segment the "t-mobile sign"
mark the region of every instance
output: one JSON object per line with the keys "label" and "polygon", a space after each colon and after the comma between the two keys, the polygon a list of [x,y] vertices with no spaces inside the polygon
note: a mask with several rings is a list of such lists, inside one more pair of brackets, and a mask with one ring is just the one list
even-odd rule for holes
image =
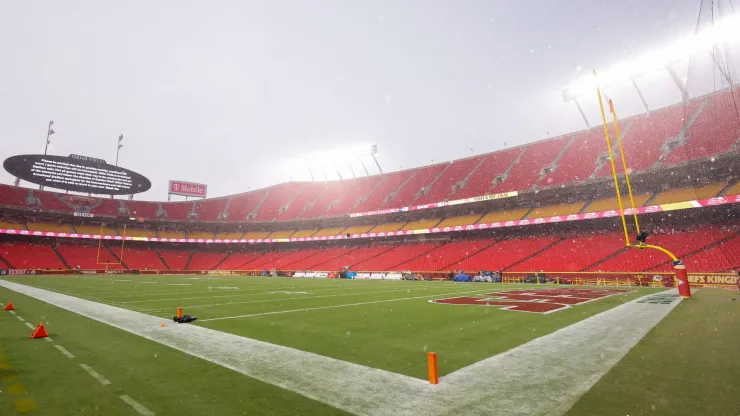
{"label": "t-mobile sign", "polygon": [[171,180],[169,183],[169,193],[171,194],[185,196],[200,197],[205,198],[207,194],[207,185],[203,184],[194,183],[179,181],[175,181]]}

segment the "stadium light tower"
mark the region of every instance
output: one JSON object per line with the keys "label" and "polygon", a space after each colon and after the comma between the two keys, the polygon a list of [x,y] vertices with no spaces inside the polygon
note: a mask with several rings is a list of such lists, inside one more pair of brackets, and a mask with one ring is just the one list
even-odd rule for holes
{"label": "stadium light tower", "polygon": [[[654,50],[632,60],[618,63],[606,71],[601,71],[598,80],[589,74],[576,81],[562,91],[563,101],[574,101],[588,129],[590,125],[580,105],[578,99],[583,96],[592,94],[593,90],[598,87],[602,90],[625,83],[630,81],[637,92],[647,113],[649,109],[646,101],[635,80],[640,77],[660,71],[667,71],[679,90],[684,100],[688,100],[689,96],[686,87],[686,83],[678,74],[672,66],[677,63],[700,53],[714,50],[718,44],[727,44],[740,41],[740,15],[735,15],[717,22],[712,27],[682,39],[661,49]],[[725,79],[730,79],[713,53],[713,62],[715,67],[719,68]]]}
{"label": "stadium light tower", "polygon": [[[46,156],[48,152],[48,146],[50,143],[50,136],[56,132],[52,129],[52,125],[54,124],[53,120],[50,120],[47,129],[47,134],[45,144],[45,148],[44,155]],[[16,185],[17,187],[20,182],[20,178],[16,178]],[[39,190],[43,190],[45,186],[41,185],[40,184],[39,189]]]}
{"label": "stadium light tower", "polygon": [[118,163],[120,150],[123,146],[122,142],[124,137],[122,134],[121,134],[118,139],[117,149],[115,166],[118,166]]}

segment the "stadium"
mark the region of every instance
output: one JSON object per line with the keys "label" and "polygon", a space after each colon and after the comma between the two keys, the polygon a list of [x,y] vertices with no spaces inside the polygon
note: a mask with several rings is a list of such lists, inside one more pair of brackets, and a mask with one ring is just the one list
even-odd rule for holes
{"label": "stadium", "polygon": [[[141,201],[136,194],[150,190],[153,180],[125,168],[91,156],[39,154],[8,155],[3,167],[15,180],[0,187],[0,414],[207,415],[255,414],[478,415],[738,414],[740,291],[740,91],[730,65],[713,60],[710,72],[720,74],[721,84],[692,95],[677,81],[682,100],[652,109],[635,81],[648,74],[633,71],[622,79],[610,72],[581,88],[565,88],[562,98],[575,103],[586,124],[583,129],[459,159],[382,172],[375,146],[361,155],[373,157],[379,171],[346,177],[290,181],[210,198],[205,184],[169,180],[167,197]],[[634,86],[645,108],[632,116],[618,116],[620,94]],[[581,105],[597,96],[601,120],[592,126]],[[658,71],[674,75],[673,62],[663,62]],[[48,122],[46,148],[51,144],[54,122]]]}

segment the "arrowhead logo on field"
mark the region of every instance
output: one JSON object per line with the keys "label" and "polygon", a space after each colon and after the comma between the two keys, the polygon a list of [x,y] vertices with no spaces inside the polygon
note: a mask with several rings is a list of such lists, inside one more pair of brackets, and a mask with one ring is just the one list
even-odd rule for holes
{"label": "arrowhead logo on field", "polygon": [[606,289],[557,289],[514,290],[490,293],[477,296],[466,296],[433,300],[429,303],[460,305],[495,306],[505,310],[545,314],[566,309],[573,306],[615,295],[629,292],[628,290]]}

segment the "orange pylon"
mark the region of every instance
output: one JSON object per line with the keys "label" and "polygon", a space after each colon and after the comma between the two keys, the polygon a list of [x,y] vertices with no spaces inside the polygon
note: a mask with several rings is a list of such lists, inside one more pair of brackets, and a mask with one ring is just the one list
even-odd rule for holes
{"label": "orange pylon", "polygon": [[15,308],[11,300],[5,307],[4,310],[7,311],[15,310]]}
{"label": "orange pylon", "polygon": [[437,356],[435,352],[428,352],[428,372],[429,380],[430,384],[439,384],[438,370],[437,361]]}
{"label": "orange pylon", "polygon": [[177,318],[181,318],[183,315],[182,308],[178,308],[177,311]]}
{"label": "orange pylon", "polygon": [[31,339],[48,337],[48,334],[43,324],[44,323],[39,323],[39,324],[32,334]]}

